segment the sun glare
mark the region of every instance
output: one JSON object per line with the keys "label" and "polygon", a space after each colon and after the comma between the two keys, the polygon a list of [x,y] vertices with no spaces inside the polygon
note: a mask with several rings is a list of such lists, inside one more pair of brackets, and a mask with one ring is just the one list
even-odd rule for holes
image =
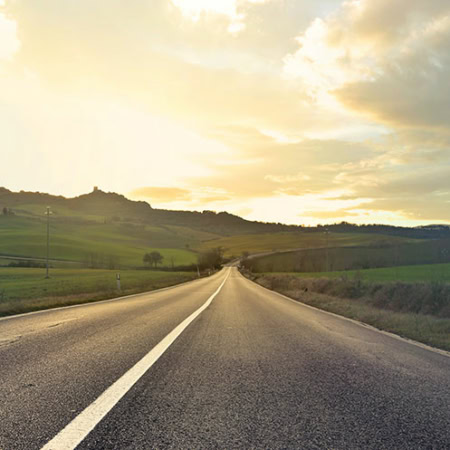
{"label": "sun glare", "polygon": [[[172,0],[172,4],[180,10],[184,16],[195,22],[199,21],[203,15],[219,15],[226,16],[229,20],[228,32],[234,35],[242,31],[245,27],[244,19],[246,15],[238,11],[238,0]],[[268,0],[246,0],[247,3],[256,4],[264,3]]]}
{"label": "sun glare", "polygon": [[172,0],[172,2],[176,7],[180,9],[183,14],[184,15],[197,22],[203,13],[209,13],[226,15],[232,19],[237,18],[237,9],[236,0]]}

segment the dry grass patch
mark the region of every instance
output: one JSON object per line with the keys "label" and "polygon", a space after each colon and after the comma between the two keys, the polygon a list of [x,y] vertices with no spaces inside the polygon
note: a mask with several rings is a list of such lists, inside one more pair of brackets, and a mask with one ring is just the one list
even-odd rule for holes
{"label": "dry grass patch", "polygon": [[321,279],[303,279],[290,275],[254,275],[253,280],[265,287],[312,306],[366,323],[380,329],[439,348],[450,351],[450,286],[445,284],[425,283],[410,284],[400,283],[372,284],[355,280]]}

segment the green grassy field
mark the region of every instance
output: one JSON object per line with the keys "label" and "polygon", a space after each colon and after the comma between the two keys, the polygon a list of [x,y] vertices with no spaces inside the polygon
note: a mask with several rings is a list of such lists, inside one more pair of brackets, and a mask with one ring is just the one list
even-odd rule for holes
{"label": "green grassy field", "polygon": [[[145,253],[155,250],[159,251],[164,257],[163,265],[172,266],[172,261],[175,266],[188,265],[197,262],[197,253],[190,249],[198,244],[198,236],[186,232],[182,229],[123,223],[114,224],[92,223],[76,223],[53,220],[50,227],[51,258],[90,264],[93,261],[99,265],[108,267],[111,263],[120,267],[138,267],[143,265],[142,258]],[[46,252],[46,225],[44,220],[22,217],[6,217],[0,216],[0,255],[40,258],[45,258]]]}
{"label": "green grassy field", "polygon": [[[245,250],[252,254],[280,250],[285,250],[302,248],[306,249],[319,248],[324,248],[327,244],[327,236],[323,233],[291,232],[284,232],[282,233],[258,234],[253,234],[220,238],[206,241],[201,244],[198,249],[201,250],[222,246],[225,250],[225,256],[241,256]],[[382,247],[391,246],[397,243],[412,242],[413,240],[406,238],[391,236],[371,234],[345,233],[328,233],[328,245],[331,247],[343,247],[369,245]]]}
{"label": "green grassy field", "polygon": [[[70,269],[54,269],[50,272],[51,278],[45,280],[45,269],[29,268],[0,268],[0,315],[6,315],[59,306],[85,302],[132,293],[156,289],[196,278],[197,274],[193,272],[168,272],[144,270],[120,270]],[[121,292],[117,291],[116,275],[119,271],[121,278]]]}
{"label": "green grassy field", "polygon": [[420,265],[404,266],[357,270],[329,272],[316,272],[290,273],[292,275],[304,278],[358,278],[364,281],[373,282],[393,282],[397,281],[408,282],[441,282],[450,283],[450,264],[446,263],[444,264],[434,264]]}
{"label": "green grassy field", "polygon": [[[221,246],[225,249],[225,256],[239,256],[245,251],[255,253],[296,248],[307,248],[322,247],[326,246],[326,236],[322,233],[289,232],[242,235],[227,237],[220,237],[212,232],[201,231],[182,226],[157,226],[136,222],[101,222],[100,216],[83,218],[64,215],[65,211],[58,211],[60,215],[50,218],[50,256],[53,267],[63,267],[68,262],[78,263],[81,267],[108,268],[135,268],[143,266],[143,254],[156,250],[164,256],[163,266],[169,267],[186,266],[197,263],[198,252]],[[24,215],[8,216],[0,216],[0,256],[12,256],[41,259],[46,257],[46,221],[44,217],[32,217]],[[381,235],[349,233],[345,234],[331,233],[328,237],[330,246],[356,246],[361,245],[388,246],[398,242],[409,242],[409,239]],[[7,265],[10,261],[0,259],[0,264]]]}
{"label": "green grassy field", "polygon": [[249,260],[245,263],[255,272],[332,272],[346,270],[352,270],[421,264],[445,263],[450,262],[450,240],[432,240],[424,241],[420,240],[394,239],[389,241],[385,240],[376,241],[374,236],[363,236],[372,238],[372,242],[367,242],[363,245],[355,239],[352,243],[350,234],[348,243],[342,242],[339,247],[321,248],[312,248],[264,256]]}

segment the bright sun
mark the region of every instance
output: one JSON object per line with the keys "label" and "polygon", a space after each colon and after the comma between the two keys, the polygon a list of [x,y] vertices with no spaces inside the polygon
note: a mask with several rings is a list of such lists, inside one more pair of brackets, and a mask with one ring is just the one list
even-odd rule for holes
{"label": "bright sun", "polygon": [[181,10],[184,15],[196,21],[199,19],[202,13],[213,13],[226,15],[232,19],[235,19],[237,15],[237,0],[172,0],[172,3]]}
{"label": "bright sun", "polygon": [[264,3],[270,0],[188,0],[171,0],[173,5],[179,9],[185,17],[197,22],[203,14],[215,14],[227,16],[230,22],[228,30],[231,34],[236,34],[245,29],[245,25],[244,21],[245,17],[244,13],[238,11],[238,3],[243,3],[244,1],[255,4],[260,3]]}

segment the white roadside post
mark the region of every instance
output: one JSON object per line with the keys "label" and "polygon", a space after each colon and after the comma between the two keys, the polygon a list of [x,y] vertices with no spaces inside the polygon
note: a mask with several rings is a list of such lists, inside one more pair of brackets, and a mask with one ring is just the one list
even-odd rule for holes
{"label": "white roadside post", "polygon": [[120,291],[121,289],[120,273],[117,273],[116,276],[117,286],[117,290]]}

